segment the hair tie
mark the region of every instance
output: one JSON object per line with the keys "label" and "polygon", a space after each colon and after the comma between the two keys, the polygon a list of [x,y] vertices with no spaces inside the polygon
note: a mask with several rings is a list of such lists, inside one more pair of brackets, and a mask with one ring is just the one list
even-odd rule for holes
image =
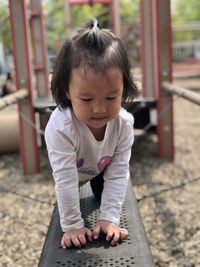
{"label": "hair tie", "polygon": [[93,24],[93,28],[97,28],[98,26],[98,22],[96,18],[92,19]]}
{"label": "hair tie", "polygon": [[92,31],[96,31],[99,27],[99,23],[97,19],[95,18],[93,18],[91,22],[93,23],[91,23],[92,29],[91,27]]}

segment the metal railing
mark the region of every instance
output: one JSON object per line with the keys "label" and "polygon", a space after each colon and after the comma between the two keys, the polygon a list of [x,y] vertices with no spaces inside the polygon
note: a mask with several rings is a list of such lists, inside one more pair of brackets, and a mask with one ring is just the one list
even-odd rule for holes
{"label": "metal railing", "polygon": [[167,82],[163,82],[162,85],[163,87],[166,91],[171,93],[188,100],[189,101],[195,104],[200,105],[200,94],[198,93],[192,92],[192,91],[176,85],[172,83]]}
{"label": "metal railing", "polygon": [[0,99],[0,110],[1,110],[8,106],[12,104],[17,103],[18,100],[21,100],[27,97],[28,95],[28,90],[26,89],[20,89],[15,92],[11,94],[5,96],[1,98]]}

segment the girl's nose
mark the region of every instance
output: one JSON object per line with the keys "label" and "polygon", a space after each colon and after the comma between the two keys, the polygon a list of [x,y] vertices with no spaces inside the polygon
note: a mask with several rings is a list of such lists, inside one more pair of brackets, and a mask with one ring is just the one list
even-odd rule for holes
{"label": "girl's nose", "polygon": [[93,111],[95,113],[105,113],[106,111],[105,103],[101,102],[96,102],[95,104],[94,102]]}

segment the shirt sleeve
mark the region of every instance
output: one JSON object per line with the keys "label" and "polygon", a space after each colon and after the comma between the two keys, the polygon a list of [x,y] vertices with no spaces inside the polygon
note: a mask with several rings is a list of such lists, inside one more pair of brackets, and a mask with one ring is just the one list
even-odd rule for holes
{"label": "shirt sleeve", "polygon": [[134,138],[133,131],[133,120],[132,123],[128,123],[122,128],[121,135],[117,144],[113,158],[111,162],[105,171],[104,176],[104,188],[102,194],[99,220],[107,220],[119,225],[120,219],[120,215],[123,203],[125,198],[128,181],[130,175],[129,170],[129,162],[131,154],[131,149],[133,142]]}
{"label": "shirt sleeve", "polygon": [[76,165],[76,154],[74,145],[71,136],[68,136],[67,132],[70,132],[68,124],[61,129],[57,126],[57,122],[50,119],[45,130],[45,139],[47,147],[50,163],[53,171],[53,175],[55,182],[55,188],[60,218],[60,222],[63,233],[73,229],[77,229],[83,227],[84,225],[83,219],[81,217],[79,197],[78,176]]}

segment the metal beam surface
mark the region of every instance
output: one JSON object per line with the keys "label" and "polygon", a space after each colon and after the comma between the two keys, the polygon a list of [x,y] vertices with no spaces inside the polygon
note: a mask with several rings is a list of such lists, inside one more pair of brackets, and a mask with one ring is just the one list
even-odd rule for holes
{"label": "metal beam surface", "polygon": [[[122,209],[122,213],[120,222],[120,226],[129,230],[129,237],[116,246],[111,246],[109,242],[105,240],[105,236],[101,235],[99,239],[88,243],[87,245],[81,248],[71,248],[66,250],[60,249],[60,241],[63,233],[62,232],[59,221],[59,217],[57,205],[55,206],[42,253],[38,267],[60,267],[64,266],[69,267],[81,267],[85,266],[92,267],[112,267],[122,266],[137,267],[155,267],[145,232],[144,227],[135,196],[132,189],[131,181],[130,180],[124,204]],[[82,214],[86,227],[93,228],[98,218],[100,203],[93,196],[89,183],[87,183],[80,188],[80,205]]]}

